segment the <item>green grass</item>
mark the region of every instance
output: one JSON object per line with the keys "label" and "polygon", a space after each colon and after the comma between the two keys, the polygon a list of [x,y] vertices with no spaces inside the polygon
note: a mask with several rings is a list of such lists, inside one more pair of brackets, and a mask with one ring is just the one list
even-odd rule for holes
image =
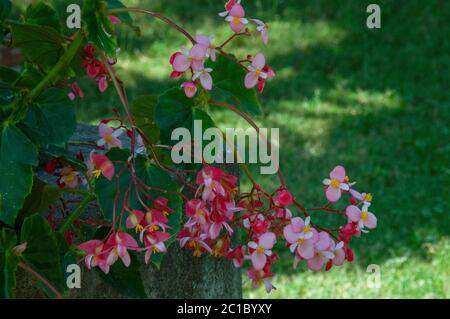
{"label": "green grass", "polygon": [[[382,9],[382,29],[369,31],[365,26],[366,6],[373,1],[292,0],[243,1],[249,15],[260,17],[270,23],[271,40],[268,47],[262,47],[258,38],[234,43],[229,49],[240,54],[264,52],[269,62],[277,70],[278,77],[267,85],[265,94],[261,98],[265,115],[256,120],[262,127],[280,127],[282,165],[288,184],[299,200],[308,206],[324,203],[321,181],[336,164],[345,165],[351,178],[358,180],[358,188],[375,194],[372,209],[378,216],[379,225],[376,230],[353,243],[356,259],[354,263],[327,273],[313,274],[304,270],[291,271],[292,256],[280,249],[282,260],[276,269],[278,273],[275,283],[279,290],[269,295],[260,290],[254,291],[246,285],[245,297],[328,298],[369,298],[450,297],[449,283],[450,183],[450,56],[450,1],[377,0]],[[168,57],[187,42],[182,37],[160,23],[143,16],[136,16],[136,23],[143,27],[140,39],[131,32],[123,29],[121,36],[122,53],[117,68],[131,98],[143,93],[157,93],[176,84],[167,77],[169,70]],[[124,1],[128,6],[142,3],[150,8],[167,14],[193,32],[213,32],[219,40],[229,35],[228,27],[216,14],[222,10],[222,1],[197,0],[185,1],[160,1],[148,3],[143,1]],[[113,106],[120,106],[112,89],[99,97],[86,81],[83,85],[89,96],[79,104],[79,119],[92,123],[106,115]],[[366,289],[366,266],[377,263],[382,269],[382,289]],[[216,119],[224,127],[246,127],[244,122],[229,113],[212,110]],[[270,189],[277,187],[273,176],[262,176],[262,184]],[[324,220],[326,216],[314,216],[315,219]]]}

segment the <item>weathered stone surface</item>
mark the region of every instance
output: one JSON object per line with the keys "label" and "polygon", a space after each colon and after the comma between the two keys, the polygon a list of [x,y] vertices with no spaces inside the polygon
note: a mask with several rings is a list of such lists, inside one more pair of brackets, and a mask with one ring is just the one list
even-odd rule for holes
{"label": "weathered stone surface", "polygon": [[[146,292],[150,298],[242,298],[241,271],[235,268],[231,262],[223,258],[217,258],[209,256],[193,257],[191,251],[181,249],[175,242],[168,250],[167,254],[162,262],[160,270],[156,270],[152,265],[143,265],[140,270]],[[82,289],[72,289],[68,294],[67,298],[81,298],[85,299],[94,298],[125,298],[102,280],[95,271],[90,271],[82,266]],[[18,298],[39,298],[43,296],[39,291],[34,288],[35,281],[27,274],[19,271],[17,295]],[[72,140],[89,142],[94,140],[98,137],[96,127],[85,125],[79,125]],[[236,176],[239,172],[237,166],[233,165],[221,167]],[[81,150],[86,154],[90,148],[80,145],[70,149],[75,153]]]}

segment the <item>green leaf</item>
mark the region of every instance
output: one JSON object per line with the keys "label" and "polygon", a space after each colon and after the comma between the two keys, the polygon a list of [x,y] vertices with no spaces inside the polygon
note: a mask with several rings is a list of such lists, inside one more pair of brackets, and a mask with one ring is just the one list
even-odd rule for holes
{"label": "green leaf", "polygon": [[19,259],[13,250],[16,245],[16,235],[14,231],[9,229],[3,228],[0,232],[0,299],[15,298],[14,290],[16,286],[16,273]]}
{"label": "green leaf", "polygon": [[88,40],[95,44],[100,49],[106,53],[109,57],[115,57],[116,51],[116,40],[114,32],[114,28],[108,17],[106,0],[92,0],[90,1],[84,1],[84,5],[82,11],[83,20],[86,25],[86,29],[88,33]]}
{"label": "green leaf", "polygon": [[68,141],[75,131],[76,127],[76,118],[74,105],[67,96],[65,90],[54,88],[50,88],[42,93],[34,105],[32,105],[28,108],[26,116],[23,122],[34,138],[38,143],[44,146],[48,144],[61,144]]}
{"label": "green leaf", "polygon": [[8,18],[9,15],[11,11],[12,6],[10,0],[0,0],[0,21],[3,21]]}
{"label": "green leaf", "polygon": [[38,2],[33,2],[27,7],[25,15],[25,21],[30,24],[45,25],[53,28],[58,31],[60,31],[61,27],[58,16],[55,10],[50,6],[43,1],[36,1]]}
{"label": "green leaf", "polygon": [[159,129],[155,124],[154,120],[154,116],[156,105],[158,101],[158,96],[146,95],[144,96],[140,96],[135,99],[131,105],[130,109],[133,116],[138,127],[142,130],[145,135],[152,143],[156,143],[159,139],[160,134]]}
{"label": "green leaf", "polygon": [[[132,26],[133,21],[131,15],[128,13],[130,12],[123,12],[115,14],[121,21],[131,26]],[[122,8],[126,8],[126,7],[121,1],[117,0],[108,0],[107,2],[108,6],[108,9]]]}
{"label": "green leaf", "polygon": [[27,264],[37,272],[42,275],[60,290],[64,290],[66,286],[64,281],[64,277],[62,270],[60,258],[58,241],[48,222],[41,216],[38,213],[25,219],[21,232],[21,243],[27,243],[27,248],[22,254],[23,257]]}
{"label": "green leaf", "polygon": [[134,253],[130,253],[131,263],[129,267],[125,267],[121,261],[116,262],[115,264],[111,266],[110,271],[107,275],[105,274],[97,268],[96,270],[102,279],[109,284],[120,293],[128,297],[133,298],[139,298],[144,299],[148,298],[143,285],[143,280],[141,276],[140,269],[140,263],[139,259],[135,257]]}
{"label": "green leaf", "polygon": [[13,125],[6,125],[1,128],[0,147],[0,220],[10,225],[13,225],[18,212],[22,206],[25,198],[30,193],[32,186],[32,166],[36,166],[38,162],[37,149],[20,129]]}
{"label": "green leaf", "polygon": [[46,26],[29,24],[11,23],[11,30],[13,42],[13,46],[21,48],[26,58],[33,63],[39,65],[46,70],[48,70],[56,64],[64,51],[63,44],[63,37],[53,28]]}
{"label": "green leaf", "polygon": [[14,84],[17,86],[22,87],[26,87],[31,89],[35,87],[44,77],[44,73],[31,64],[29,63],[25,63],[25,68],[24,70],[17,79]]}
{"label": "green leaf", "polygon": [[244,85],[244,80],[246,73],[240,66],[228,59],[218,54],[216,62],[208,61],[207,66],[213,69],[212,75],[214,84],[211,93],[211,98],[218,101],[223,101],[234,105],[242,111],[252,114],[261,114],[261,107],[255,89],[246,89]]}
{"label": "green leaf", "polygon": [[0,66],[0,80],[5,83],[10,84],[11,84],[19,78],[20,74],[16,71],[10,68]]}
{"label": "green leaf", "polygon": [[161,142],[171,145],[175,144],[178,141],[172,141],[171,136],[173,129],[182,127],[190,130],[192,138],[194,135],[193,128],[195,120],[202,120],[202,134],[205,129],[215,126],[214,122],[204,110],[196,107],[195,100],[186,97],[182,89],[178,88],[174,88],[167,91],[159,98],[155,113],[155,122],[161,131]]}
{"label": "green leaf", "polygon": [[23,206],[20,211],[16,223],[20,225],[23,221],[23,219],[33,214],[42,212],[46,209],[57,200],[61,197],[61,193],[60,188],[54,185],[49,184],[42,181],[42,180],[35,176],[33,179],[33,183],[31,193],[27,197],[24,202]]}

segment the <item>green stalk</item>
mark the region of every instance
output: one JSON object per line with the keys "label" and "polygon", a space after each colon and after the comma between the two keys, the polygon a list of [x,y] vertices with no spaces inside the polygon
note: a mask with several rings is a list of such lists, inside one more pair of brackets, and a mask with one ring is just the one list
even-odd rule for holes
{"label": "green stalk", "polygon": [[50,71],[38,85],[27,95],[25,100],[28,102],[33,100],[41,94],[43,90],[45,90],[60,74],[63,70],[72,60],[76,54],[82,42],[83,37],[81,32],[78,32],[74,39],[67,49],[56,64],[53,67]]}
{"label": "green stalk", "polygon": [[75,220],[77,220],[86,208],[89,203],[95,199],[95,195],[91,194],[88,194],[77,207],[68,217],[60,227],[58,231],[59,233],[63,234],[68,230]]}

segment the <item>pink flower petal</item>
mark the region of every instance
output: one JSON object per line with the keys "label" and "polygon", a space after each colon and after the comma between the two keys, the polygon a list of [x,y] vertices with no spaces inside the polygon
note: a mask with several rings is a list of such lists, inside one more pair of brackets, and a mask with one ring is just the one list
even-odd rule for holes
{"label": "pink flower petal", "polygon": [[99,135],[103,138],[113,133],[113,129],[106,124],[104,123],[100,123],[98,128],[99,130]]}
{"label": "pink flower petal", "polygon": [[258,82],[258,77],[257,77],[255,72],[248,72],[245,78],[245,87],[248,89],[250,89],[254,87]]}
{"label": "pink flower petal", "polygon": [[203,87],[207,90],[211,90],[212,88],[212,80],[213,82],[211,75],[207,72],[202,72],[202,74],[200,76],[200,81]]}
{"label": "pink flower petal", "polygon": [[330,176],[331,179],[335,179],[339,181],[339,182],[343,182],[345,178],[346,174],[345,168],[342,166],[337,166],[331,171]]}
{"label": "pink flower petal", "polygon": [[243,18],[245,15],[245,11],[241,5],[239,4],[235,4],[231,9],[229,12],[229,15],[233,17]]}
{"label": "pink flower petal", "polygon": [[257,53],[259,54],[256,54],[252,61],[252,66],[257,69],[261,69],[260,70],[264,68],[266,62],[265,60],[265,56],[261,53]]}
{"label": "pink flower petal", "polygon": [[270,232],[269,232],[260,236],[259,241],[260,245],[261,245],[266,249],[271,249],[274,245],[276,241],[276,237],[274,233]]}
{"label": "pink flower petal", "polygon": [[291,222],[293,229],[294,232],[301,232],[301,231],[304,227],[304,222],[300,217],[296,217],[292,219]]}
{"label": "pink flower petal", "polygon": [[315,247],[319,250],[326,250],[328,247],[329,249],[331,239],[330,238],[329,234],[325,232],[320,232],[318,241],[315,243]]}
{"label": "pink flower petal", "polygon": [[259,270],[263,269],[266,263],[267,259],[266,254],[254,252],[251,256],[251,258],[252,264],[255,270]]}
{"label": "pink flower petal", "polygon": [[339,200],[341,196],[341,189],[337,188],[334,188],[330,186],[328,186],[326,190],[326,195],[327,199],[331,202],[335,202]]}
{"label": "pink flower petal", "polygon": [[358,222],[360,220],[361,216],[361,211],[357,206],[351,205],[346,208],[346,214],[349,219],[354,222]]}
{"label": "pink flower petal", "polygon": [[174,59],[173,64],[173,69],[178,72],[185,72],[188,68],[189,70],[190,64],[191,64],[189,60],[186,56],[182,54],[178,54]]}
{"label": "pink flower petal", "polygon": [[324,260],[321,256],[317,255],[312,258],[308,260],[308,268],[313,271],[318,271],[322,268],[324,264]]}
{"label": "pink flower petal", "polygon": [[364,226],[370,229],[376,228],[377,224],[377,219],[375,215],[369,211],[367,220],[364,221]]}
{"label": "pink flower petal", "polygon": [[301,257],[302,257],[305,259],[309,259],[313,257],[314,255],[314,248],[312,243],[308,240],[307,240],[303,242],[304,243],[298,245],[298,249],[297,251]]}
{"label": "pink flower petal", "polygon": [[293,226],[294,225],[286,225],[283,230],[283,234],[287,242],[292,244],[293,243],[297,242],[297,241],[299,238],[299,233],[294,231]]}

